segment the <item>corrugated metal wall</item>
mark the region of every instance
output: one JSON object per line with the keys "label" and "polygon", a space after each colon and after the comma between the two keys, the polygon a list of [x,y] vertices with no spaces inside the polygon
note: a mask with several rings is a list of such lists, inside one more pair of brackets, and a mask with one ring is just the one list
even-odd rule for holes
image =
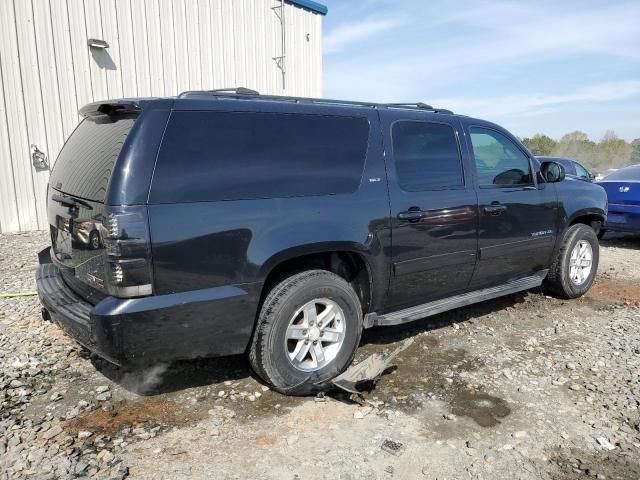
{"label": "corrugated metal wall", "polygon": [[[282,88],[282,75],[273,58],[281,55],[281,24],[273,8],[281,6],[279,0],[0,0],[0,232],[13,232],[47,228],[45,196],[49,170],[36,171],[31,162],[30,145],[34,144],[45,153],[52,165],[64,141],[79,122],[78,109],[86,103],[109,98],[175,95],[184,90],[244,86],[264,93],[309,96],[321,96],[322,55],[321,15],[286,3],[286,90]],[[104,39],[111,46],[104,50],[87,47],[88,38]]]}

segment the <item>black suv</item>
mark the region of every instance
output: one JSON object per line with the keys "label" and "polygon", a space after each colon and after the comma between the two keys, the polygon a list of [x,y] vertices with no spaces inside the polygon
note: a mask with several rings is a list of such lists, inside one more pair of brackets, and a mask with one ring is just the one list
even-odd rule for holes
{"label": "black suv", "polygon": [[380,104],[269,96],[241,89],[235,91],[188,92],[175,98],[109,101],[89,104],[80,111],[84,119],[65,144],[51,175],[47,198],[52,247],[41,252],[37,283],[45,319],[52,319],[80,343],[116,365],[141,366],[173,360],[246,353],[256,373],[279,392],[301,395],[326,388],[331,380],[350,365],[364,328],[405,323],[446,310],[544,285],[565,299],[581,296],[590,288],[598,265],[598,242],[593,230],[605,219],[605,191],[599,186],[581,182],[563,182],[564,170],[557,162],[540,162],[512,135],[497,125],[421,104]]}

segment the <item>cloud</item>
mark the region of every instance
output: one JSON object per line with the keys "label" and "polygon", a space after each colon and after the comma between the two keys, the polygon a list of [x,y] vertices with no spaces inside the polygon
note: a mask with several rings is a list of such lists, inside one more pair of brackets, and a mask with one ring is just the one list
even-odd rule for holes
{"label": "cloud", "polygon": [[[491,82],[490,86],[499,85],[508,76],[520,70],[522,78],[504,86],[508,89],[517,89],[528,81],[526,77],[545,77],[545,72],[535,70],[538,65],[570,59],[587,63],[590,59],[610,57],[615,60],[637,66],[640,61],[640,3],[587,4],[574,2],[565,2],[529,5],[512,2],[481,4],[463,2],[460,9],[464,14],[451,15],[436,2],[398,4],[394,14],[406,19],[401,23],[396,20],[367,19],[351,26],[342,25],[329,32],[326,40],[325,83],[327,96],[371,100],[403,101],[426,96],[430,98],[453,82],[461,83],[459,79],[466,77],[471,88],[480,84],[479,77]],[[358,41],[375,34],[375,48],[362,48]],[[604,63],[595,69],[586,70],[586,75],[606,71],[608,65]],[[579,82],[578,72],[569,72],[566,82]]]}
{"label": "cloud", "polygon": [[481,116],[495,118],[504,118],[512,116],[530,116],[552,112],[562,106],[577,103],[589,104],[609,102],[640,97],[640,81],[630,80],[632,81],[616,81],[606,82],[584,86],[571,93],[563,94],[527,94],[469,98],[442,98],[434,100],[434,104],[444,108],[448,108],[463,114],[473,116]]}
{"label": "cloud", "polygon": [[398,27],[401,23],[400,19],[388,18],[368,18],[359,22],[344,24],[335,28],[327,33],[324,37],[324,54],[330,54],[340,52],[350,45],[360,42],[365,39],[372,36]]}

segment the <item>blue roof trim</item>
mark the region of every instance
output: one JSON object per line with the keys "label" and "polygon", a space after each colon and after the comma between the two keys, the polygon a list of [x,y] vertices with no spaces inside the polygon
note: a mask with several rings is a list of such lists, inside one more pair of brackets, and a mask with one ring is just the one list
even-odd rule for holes
{"label": "blue roof trim", "polygon": [[312,0],[285,0],[289,3],[309,10],[315,13],[322,15],[326,15],[328,11],[328,7]]}

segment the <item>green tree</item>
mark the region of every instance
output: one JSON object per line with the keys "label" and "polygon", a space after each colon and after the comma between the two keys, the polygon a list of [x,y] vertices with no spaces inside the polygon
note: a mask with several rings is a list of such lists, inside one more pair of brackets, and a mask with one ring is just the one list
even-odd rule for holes
{"label": "green tree", "polygon": [[613,131],[607,131],[600,142],[598,144],[598,153],[600,157],[600,161],[607,165],[610,165],[614,167],[621,167],[626,166],[630,162],[632,151],[632,146],[622,139],[618,138]]}
{"label": "green tree", "polygon": [[631,153],[630,162],[633,164],[640,164],[640,138],[636,138],[631,142],[631,146],[632,150]]}
{"label": "green tree", "polygon": [[543,134],[536,134],[530,138],[524,138],[522,142],[534,155],[543,156],[547,156],[551,155],[557,144],[557,142],[551,138]]}
{"label": "green tree", "polygon": [[586,133],[579,131],[574,131],[563,136],[557,144],[553,151],[553,154],[559,156],[576,160],[584,164],[589,168],[597,170],[601,168],[599,164],[597,152],[597,144],[589,139]]}

